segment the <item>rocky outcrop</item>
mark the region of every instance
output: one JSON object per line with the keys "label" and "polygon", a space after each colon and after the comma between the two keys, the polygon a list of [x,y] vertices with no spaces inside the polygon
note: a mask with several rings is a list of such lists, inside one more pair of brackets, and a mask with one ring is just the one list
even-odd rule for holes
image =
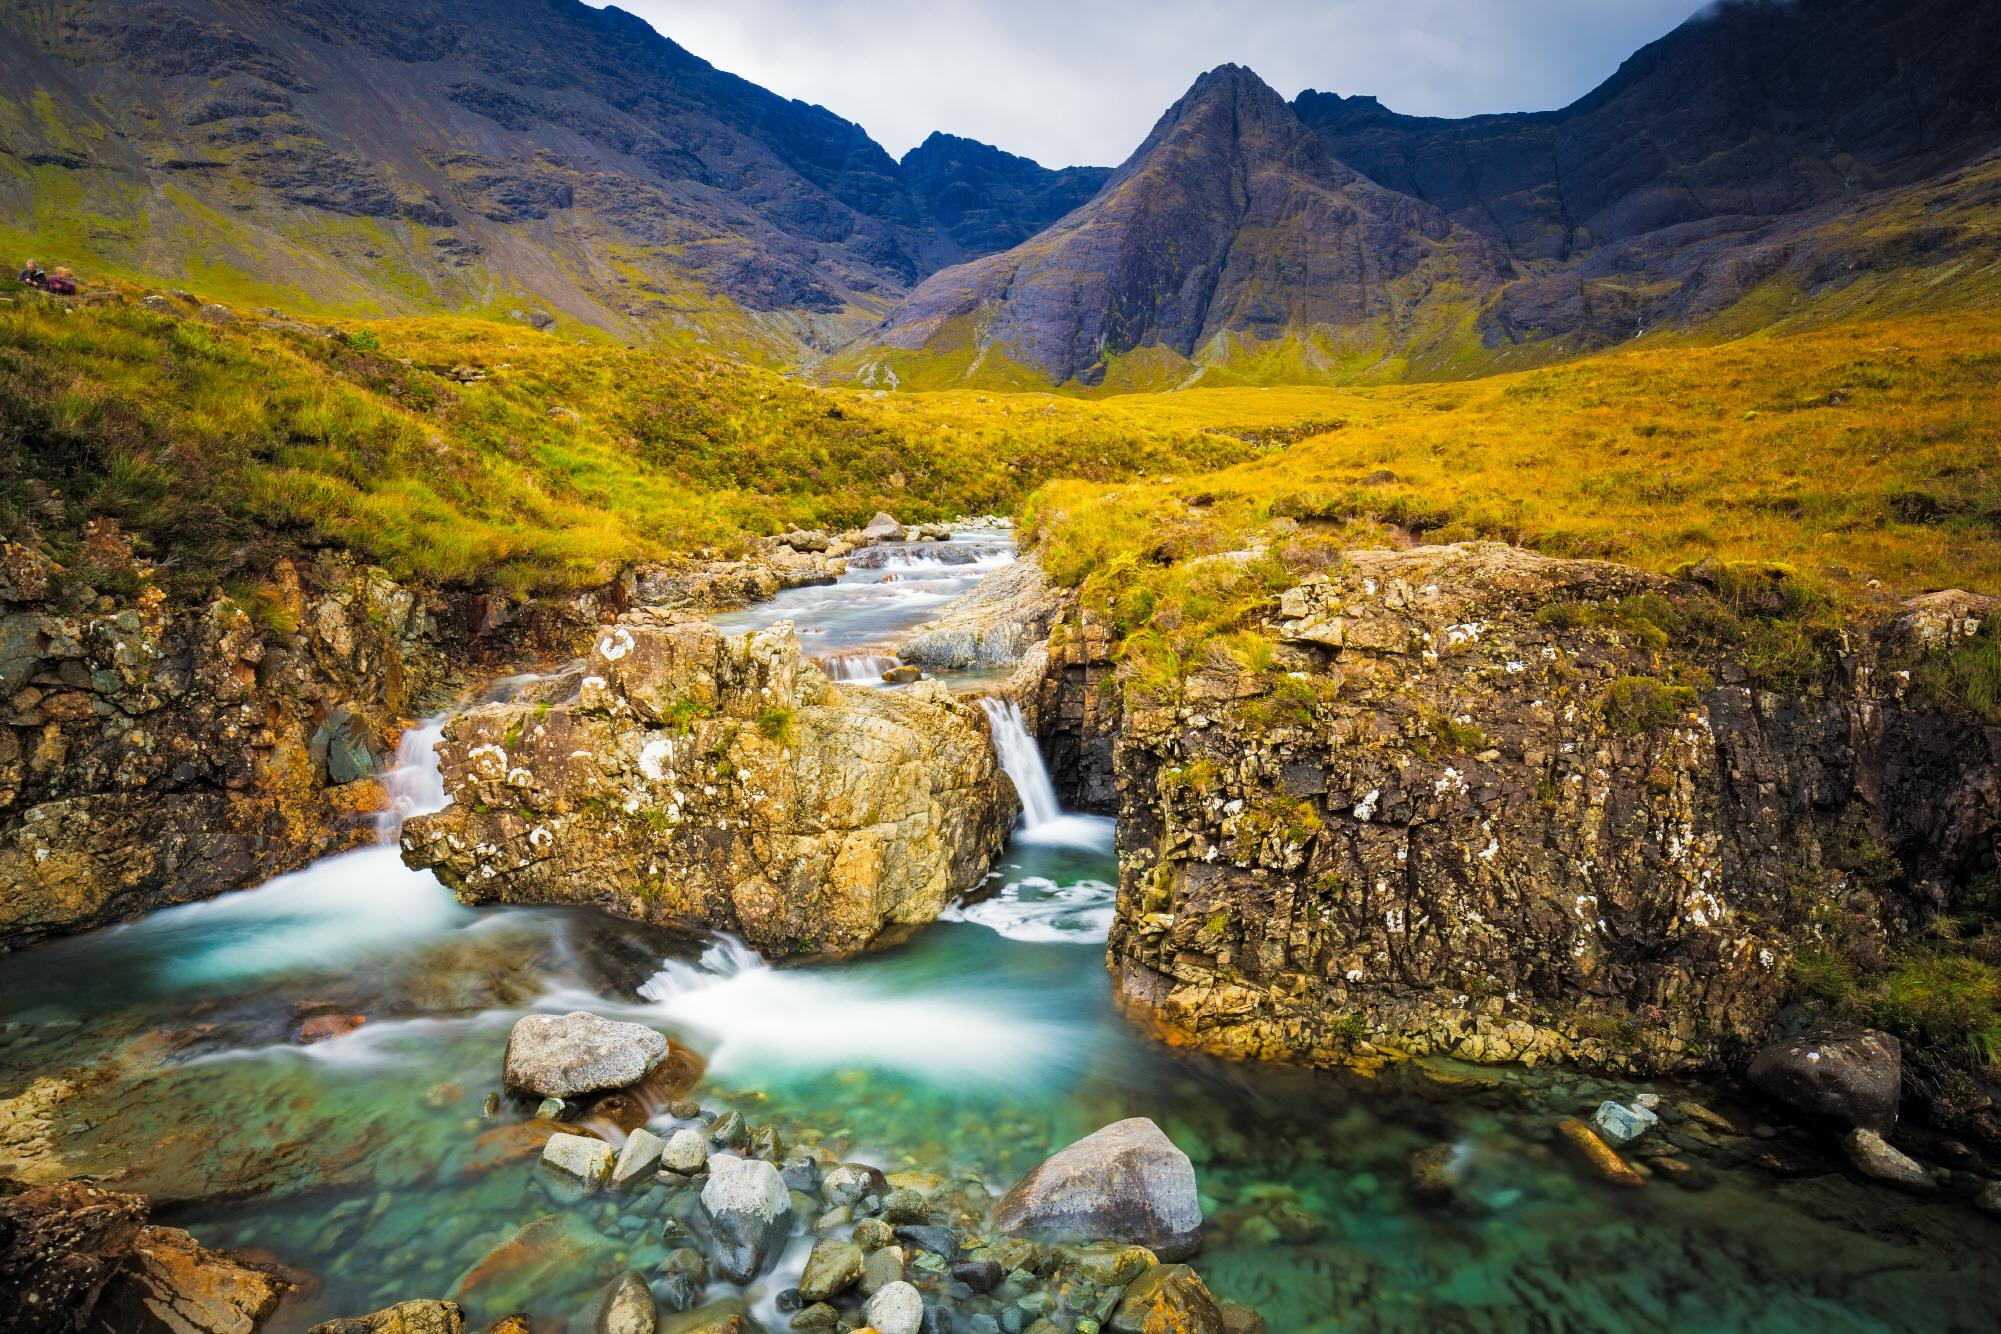
{"label": "rocky outcrop", "polygon": [[1019,704],[1031,730],[1041,741],[1052,781],[1068,808],[1103,814],[1116,812],[1119,804],[1113,743],[1120,730],[1121,692],[1116,676],[1113,635],[1103,623],[1065,598],[1056,613],[1057,623],[1046,643],[1029,648],[1008,684],[1007,694]]}
{"label": "rocky outcrop", "polygon": [[1846,1129],[1864,1128],[1883,1134],[1896,1122],[1901,1092],[1901,1045],[1895,1037],[1872,1029],[1842,1026],[1810,1032],[1765,1046],[1753,1058],[1745,1072],[1750,1082],[1766,1093],[1804,1112],[1831,1120]]}
{"label": "rocky outcrop", "polygon": [[983,578],[974,590],[946,604],[935,619],[918,628],[897,646],[897,656],[904,662],[937,669],[984,669],[1019,666],[1025,654],[1045,640],[1060,602],[1037,561],[1025,557]]}
{"label": "rocky outcrop", "polygon": [[996,1206],[995,1225],[999,1230],[1134,1243],[1166,1259],[1181,1259],[1199,1247],[1203,1218],[1192,1161],[1148,1118],[1135,1118],[1108,1125],[1051,1156],[1014,1185]]}
{"label": "rocky outcrop", "polygon": [[666,925],[735,931],[766,954],[859,949],[891,926],[926,922],[981,877],[1004,840],[1016,801],[994,758],[981,712],[931,682],[892,692],[833,686],[802,658],[789,623],[731,640],[710,624],[645,610],[624,616],[598,636],[572,697],[556,705],[489,705],[457,716],[440,750],[451,807],[406,824],[402,845],[409,864],[433,868],[464,900],[580,904]]}
{"label": "rocky outcrop", "polygon": [[1930,701],[1910,670],[1923,651],[1979,629],[1995,602],[1946,593],[1917,600],[1846,636],[1814,676],[1783,691],[1756,684],[1772,643],[1802,643],[1783,621],[1737,620],[1706,588],[1600,562],[1554,560],[1492,543],[1358,553],[1284,594],[1268,672],[1203,667],[1171,699],[1129,695],[1117,744],[1122,880],[1109,957],[1127,1004],[1166,1035],[1232,1054],[1329,1062],[1377,1061],[1385,1051],[1649,1070],[1718,1062],[1762,1039],[1790,988],[1789,961],[1805,942],[1846,933],[1849,947],[1866,945],[1993,859],[2001,819],[2001,763],[1981,721]]}
{"label": "rocky outcrop", "polygon": [[622,583],[560,601],[521,603],[491,595],[410,588],[339,553],[276,560],[267,579],[200,597],[169,594],[165,571],[139,559],[115,525],[92,526],[75,569],[65,569],[22,544],[0,543],[0,949],[248,886],[373,837],[382,794],[373,778],[393,755],[401,721],[449,695],[472,663],[508,661],[571,645],[630,594]]}
{"label": "rocky outcrop", "polygon": [[0,1331],[100,1328],[164,1334],[252,1334],[275,1310],[290,1285],[274,1275],[199,1246],[184,1230],[151,1225],[145,1198],[104,1190],[81,1181],[34,1187],[0,1199],[0,1286],[10,1298],[0,1316]]}

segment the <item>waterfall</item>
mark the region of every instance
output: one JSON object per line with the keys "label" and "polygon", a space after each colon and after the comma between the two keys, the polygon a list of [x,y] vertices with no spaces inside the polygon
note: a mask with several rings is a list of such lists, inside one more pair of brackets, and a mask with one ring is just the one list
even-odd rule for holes
{"label": "waterfall", "polygon": [[818,662],[832,682],[881,685],[885,673],[899,664],[894,656],[875,653],[843,653],[820,658]]}
{"label": "waterfall", "polygon": [[1023,828],[1030,833],[1061,818],[1063,813],[1037,743],[1029,733],[1019,707],[1011,700],[984,696],[980,702],[988,717],[994,745],[1002,767],[1014,784],[1023,805]]}
{"label": "waterfall", "polygon": [[398,840],[403,822],[410,816],[436,812],[449,803],[435,749],[442,736],[444,718],[423,720],[404,732],[399,741],[395,764],[380,776],[387,800],[384,810],[377,817],[378,841],[392,845]]}

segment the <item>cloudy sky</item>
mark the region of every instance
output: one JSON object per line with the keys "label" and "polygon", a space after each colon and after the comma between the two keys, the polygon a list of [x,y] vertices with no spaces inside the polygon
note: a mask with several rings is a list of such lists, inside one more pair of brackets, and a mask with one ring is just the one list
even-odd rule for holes
{"label": "cloudy sky", "polygon": [[617,0],[677,42],[713,63],[787,96],[821,104],[861,125],[898,157],[935,128],[974,137],[1052,165],[1117,163],[1136,147],[1159,114],[1204,70],[1228,61],[1250,66],[1288,98],[1305,88],[1376,95],[1399,112],[1446,116],[1559,107],[1594,87],[1635,49],[1669,31],[1701,5],[1701,0],[867,0]]}

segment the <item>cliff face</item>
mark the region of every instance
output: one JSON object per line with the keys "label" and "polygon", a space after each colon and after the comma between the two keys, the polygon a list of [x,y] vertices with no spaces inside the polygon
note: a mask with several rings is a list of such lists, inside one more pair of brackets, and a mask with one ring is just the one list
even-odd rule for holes
{"label": "cliff face", "polygon": [[[1330,368],[1346,359],[1366,364],[1423,353],[1444,334],[1446,302],[1496,287],[1504,274],[1498,253],[1423,203],[1378,187],[1328,156],[1280,97],[1248,70],[1228,65],[1202,76],[1090,203],[1014,250],[937,274],[922,284],[870,340],[905,381],[923,383],[926,374],[1007,383],[1010,374],[1091,383],[1184,379],[1195,365],[1231,343],[1323,334],[1327,342],[1312,353]],[[890,354],[895,350],[925,354],[917,364]]]}
{"label": "cliff face", "polygon": [[412,590],[342,555],[279,560],[267,584],[230,595],[172,601],[115,526],[93,528],[77,569],[63,569],[17,543],[0,544],[0,948],[90,928],[251,885],[373,838],[382,793],[374,778],[395,756],[397,727],[451,687],[485,643],[501,658],[533,651],[542,636],[561,640],[565,616],[597,618],[601,594],[583,594],[572,605],[515,612],[493,599]]}
{"label": "cliff face", "polygon": [[1109,960],[1131,1009],[1177,1038],[1231,1054],[1324,1062],[1371,1061],[1378,1049],[1657,1071],[1713,1062],[1763,1035],[1791,989],[1792,956],[1822,943],[1865,951],[1944,901],[1945,887],[1993,864],[2001,821],[2001,755],[1993,728],[1924,700],[1907,669],[1919,656],[1975,631],[1998,609],[1992,599],[1933,594],[1845,644],[1835,677],[1806,691],[1755,686],[1739,649],[1709,649],[1699,627],[1715,605],[1706,590],[1604,563],[1553,560],[1488,544],[1360,553],[1284,595],[1274,676],[1204,668],[1172,703],[1128,700],[1115,744],[1122,876]]}
{"label": "cliff face", "polygon": [[441,754],[452,806],[404,826],[405,861],[432,869],[465,900],[587,905],[660,925],[734,931],[766,954],[859,950],[892,926],[928,923],[957,895],[977,883],[1002,845],[1016,809],[1013,790],[997,766],[979,708],[930,682],[894,692],[832,685],[802,657],[789,625],[732,640],[707,623],[641,610],[603,628],[571,698],[471,709],[449,724]]}

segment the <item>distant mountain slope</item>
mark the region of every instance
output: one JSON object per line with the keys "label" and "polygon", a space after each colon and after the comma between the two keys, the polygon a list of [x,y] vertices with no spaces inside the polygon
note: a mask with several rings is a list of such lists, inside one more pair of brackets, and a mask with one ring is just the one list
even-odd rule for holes
{"label": "distant mountain slope", "polygon": [[1630,58],[1601,87],[1562,111],[1440,120],[1397,115],[1372,98],[1304,92],[1294,107],[1335,156],[1380,184],[1434,203],[1464,225],[1497,236],[1517,259],[1558,261],[1669,228],[1707,222],[1722,231],[1917,180],[1964,164],[2001,143],[2001,7],[1988,0],[1722,0]]}
{"label": "distant mountain slope", "polygon": [[1989,0],[1724,0],[1633,57],[1600,89],[1563,111],[1434,121],[1392,114],[1374,100],[1307,92],[1288,108],[1244,70],[1207,75],[1090,205],[1015,249],[933,275],[832,366],[874,383],[1165,387],[1191,380],[1334,381],[1465,375],[1523,366],[1666,331],[1740,332],[1768,325],[1988,304],[2001,296],[2001,5]]}
{"label": "distant mountain slope", "polygon": [[1176,383],[1220,347],[1297,335],[1296,353],[1308,370],[1392,363],[1423,355],[1451,337],[1444,299],[1491,291],[1508,276],[1498,250],[1419,201],[1383,189],[1331,159],[1276,93],[1242,67],[1224,66],[1200,78],[1092,201],[1020,247],[935,275],[917,288],[876,337],[878,347],[923,355],[890,359],[901,381],[919,384],[964,380],[1001,385],[1077,380],[1087,384],[1156,385]]}
{"label": "distant mountain slope", "polygon": [[970,257],[990,253],[1018,244],[1093,197],[1113,172],[1107,167],[1070,167],[1054,171],[975,140],[935,132],[900,161],[903,174],[924,213]]}
{"label": "distant mountain slope", "polygon": [[961,169],[976,193],[990,164],[1006,178],[988,226],[955,228],[934,218],[899,166],[856,125],[713,68],[626,13],[558,0],[157,0],[34,0],[0,9],[0,188],[8,242],[59,258],[188,281],[239,299],[294,293],[352,311],[535,307],[615,330],[676,329],[776,355],[836,341],[930,271],[1037,229],[1068,207],[1060,193],[1073,178],[1000,153]]}

